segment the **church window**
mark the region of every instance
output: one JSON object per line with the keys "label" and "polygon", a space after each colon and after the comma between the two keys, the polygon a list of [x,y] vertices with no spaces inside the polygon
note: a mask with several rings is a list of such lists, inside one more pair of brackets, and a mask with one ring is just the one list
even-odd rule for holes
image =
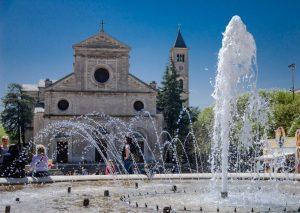
{"label": "church window", "polygon": [[144,105],[143,102],[139,101],[135,101],[137,102],[134,102],[134,108],[136,111],[140,111],[144,109]]}
{"label": "church window", "polygon": [[184,54],[177,54],[177,62],[184,62],[185,58]]}
{"label": "church window", "polygon": [[103,68],[100,68],[96,70],[94,74],[94,77],[96,81],[100,83],[104,83],[108,81],[109,77],[109,72],[107,70]]}
{"label": "church window", "polygon": [[59,109],[63,111],[67,110],[69,106],[69,102],[68,101],[63,99],[64,100],[60,100],[57,105]]}

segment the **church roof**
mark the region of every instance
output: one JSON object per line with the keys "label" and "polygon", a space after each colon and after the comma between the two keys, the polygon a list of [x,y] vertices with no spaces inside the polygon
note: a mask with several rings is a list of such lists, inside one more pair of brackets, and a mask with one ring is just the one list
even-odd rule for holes
{"label": "church roof", "polygon": [[144,85],[148,88],[152,90],[157,91],[154,89],[148,84],[137,77],[130,73],[128,73],[129,77],[133,78],[134,79]]}
{"label": "church roof", "polygon": [[127,45],[119,41],[108,34],[104,31],[102,29],[99,33],[77,44],[73,45],[73,48],[79,47],[88,48],[94,48],[113,49],[117,49],[130,50],[130,47]]}
{"label": "church roof", "polygon": [[179,28],[176,40],[174,46],[174,48],[187,48],[187,47],[182,36],[180,29]]}

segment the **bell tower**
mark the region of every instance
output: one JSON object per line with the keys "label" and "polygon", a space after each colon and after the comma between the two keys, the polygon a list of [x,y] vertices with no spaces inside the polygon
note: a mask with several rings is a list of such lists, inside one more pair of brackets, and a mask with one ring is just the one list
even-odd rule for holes
{"label": "bell tower", "polygon": [[188,107],[189,105],[189,62],[188,49],[186,45],[182,36],[180,28],[178,28],[178,31],[176,39],[174,44],[170,51],[170,58],[174,63],[179,75],[179,81],[183,90],[182,94],[181,95],[182,100],[184,100],[184,106]]}

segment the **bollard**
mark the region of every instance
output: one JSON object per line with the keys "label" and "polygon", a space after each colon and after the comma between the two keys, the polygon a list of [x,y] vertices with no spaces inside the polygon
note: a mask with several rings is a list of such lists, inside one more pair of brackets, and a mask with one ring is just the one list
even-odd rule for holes
{"label": "bollard", "polygon": [[227,198],[228,196],[228,192],[221,192],[221,197],[223,198]]}
{"label": "bollard", "polygon": [[135,182],[135,187],[137,190],[138,186],[138,182]]}
{"label": "bollard", "polygon": [[177,186],[175,185],[172,186],[172,191],[175,193],[177,190]]}
{"label": "bollard", "polygon": [[109,197],[109,190],[104,190],[104,197]]}
{"label": "bollard", "polygon": [[67,191],[69,192],[67,193],[71,193],[71,187],[68,187]]}
{"label": "bollard", "polygon": [[87,198],[86,197],[83,201],[83,205],[84,207],[88,207],[89,205],[89,199]]}
{"label": "bollard", "polygon": [[171,206],[168,206],[163,208],[163,213],[170,213],[171,211]]}
{"label": "bollard", "polygon": [[11,208],[12,207],[8,205],[8,206],[5,207],[5,213],[10,213]]}

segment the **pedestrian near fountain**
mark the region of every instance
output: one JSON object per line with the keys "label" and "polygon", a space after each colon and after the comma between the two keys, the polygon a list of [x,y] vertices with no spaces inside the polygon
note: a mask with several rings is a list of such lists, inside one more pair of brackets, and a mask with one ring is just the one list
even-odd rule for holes
{"label": "pedestrian near fountain", "polygon": [[295,134],[296,143],[296,147],[299,147],[300,149],[300,129],[297,129],[296,133]]}
{"label": "pedestrian near fountain", "polygon": [[283,148],[282,147],[285,141],[285,136],[286,138],[285,132],[283,127],[279,127],[276,131],[276,140],[279,146],[279,148]]}
{"label": "pedestrian near fountain", "polygon": [[123,147],[122,155],[124,163],[124,166],[126,170],[128,173],[129,174],[133,174],[133,162],[131,154],[131,149],[130,151],[132,140],[130,137],[126,137],[125,144],[124,149]]}
{"label": "pedestrian near fountain", "polygon": [[7,136],[2,136],[1,140],[2,144],[0,146],[0,166],[3,162],[3,158],[6,153],[8,153],[9,149],[9,137]]}
{"label": "pedestrian near fountain", "polygon": [[7,153],[5,155],[4,153],[3,162],[0,169],[0,176],[5,177],[7,177],[20,178],[25,176],[25,161],[20,157],[18,145],[13,144],[9,146],[9,149]]}
{"label": "pedestrian near fountain", "polygon": [[296,162],[295,160],[296,166],[295,164],[296,173],[300,173],[300,129],[297,129],[296,134],[295,132],[296,148]]}
{"label": "pedestrian near fountain", "polygon": [[115,173],[115,166],[112,160],[110,158],[107,162],[107,164],[105,170],[105,175],[114,175]]}
{"label": "pedestrian near fountain", "polygon": [[33,156],[30,166],[31,166],[32,174],[32,176],[37,177],[44,177],[49,176],[48,169],[48,156],[47,158],[45,147],[42,145],[37,145],[36,151],[36,155]]}

